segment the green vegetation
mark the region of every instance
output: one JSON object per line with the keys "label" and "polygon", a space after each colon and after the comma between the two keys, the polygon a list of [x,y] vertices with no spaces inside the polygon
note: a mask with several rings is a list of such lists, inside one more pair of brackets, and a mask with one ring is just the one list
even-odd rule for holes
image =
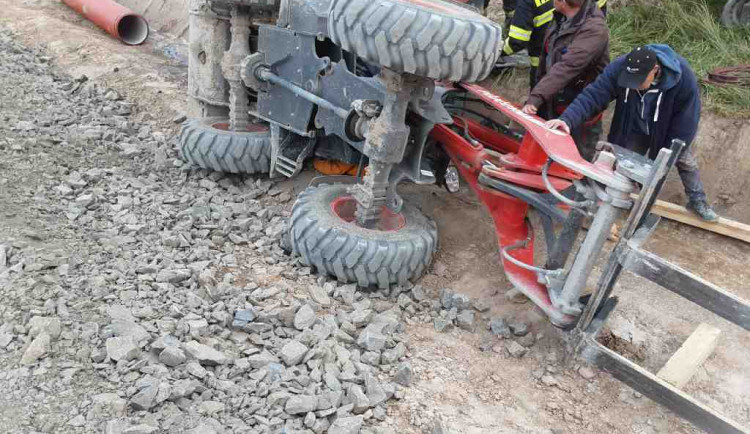
{"label": "green vegetation", "polygon": [[[689,61],[699,79],[705,79],[710,71],[718,67],[727,67],[750,64],[750,28],[729,29],[722,26],[717,17],[721,7],[719,0],[661,0],[656,4],[651,0],[634,0],[624,6],[613,8],[607,17],[611,35],[611,51],[613,57],[629,52],[634,46],[651,43],[664,43],[669,45]],[[705,107],[722,115],[736,117],[750,117],[750,88],[734,86],[717,86],[702,81]]]}

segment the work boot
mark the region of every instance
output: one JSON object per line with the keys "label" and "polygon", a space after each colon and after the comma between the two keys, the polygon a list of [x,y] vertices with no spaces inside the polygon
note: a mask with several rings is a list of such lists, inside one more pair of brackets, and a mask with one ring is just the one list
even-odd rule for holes
{"label": "work boot", "polygon": [[701,199],[699,200],[692,200],[687,203],[686,208],[696,214],[705,221],[712,222],[718,220],[719,216],[717,214],[710,206],[705,200]]}

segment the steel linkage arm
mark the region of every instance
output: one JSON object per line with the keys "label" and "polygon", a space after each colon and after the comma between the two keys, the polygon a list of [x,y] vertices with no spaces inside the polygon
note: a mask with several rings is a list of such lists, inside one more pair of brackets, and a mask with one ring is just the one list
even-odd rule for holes
{"label": "steel linkage arm", "polygon": [[387,89],[379,116],[370,122],[363,150],[364,154],[369,157],[369,166],[362,182],[351,188],[351,192],[357,202],[356,218],[359,225],[366,228],[375,227],[380,217],[382,208],[388,199],[389,179],[393,166],[401,162],[404,157],[410,131],[405,122],[409,102],[416,91],[431,88],[431,81],[407,74],[401,74],[382,68],[378,77]]}
{"label": "steel linkage arm", "polygon": [[445,125],[436,125],[430,136],[439,143],[448,154],[460,172],[463,178],[488,210],[493,219],[505,273],[511,283],[545,312],[553,323],[568,324],[576,318],[565,314],[552,305],[547,289],[540,281],[539,268],[533,266],[534,250],[534,232],[526,220],[529,204],[523,200],[492,188],[479,182],[480,177],[485,176],[483,172],[485,163],[491,157],[482,146],[471,143]]}

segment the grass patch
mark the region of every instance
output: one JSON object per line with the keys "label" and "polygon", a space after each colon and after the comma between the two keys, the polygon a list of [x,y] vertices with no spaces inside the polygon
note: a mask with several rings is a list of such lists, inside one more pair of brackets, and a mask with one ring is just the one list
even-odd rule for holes
{"label": "grass patch", "polygon": [[[651,43],[664,43],[669,45],[688,60],[699,79],[704,79],[710,71],[718,67],[729,67],[744,64],[750,64],[750,27],[732,29],[723,27],[718,20],[716,0],[661,0],[655,5],[653,0],[636,0],[614,10],[607,16],[611,34],[611,51],[613,58],[628,52],[635,46]],[[750,89],[733,86],[723,87],[701,82],[704,106],[720,115],[734,117],[750,117]]]}

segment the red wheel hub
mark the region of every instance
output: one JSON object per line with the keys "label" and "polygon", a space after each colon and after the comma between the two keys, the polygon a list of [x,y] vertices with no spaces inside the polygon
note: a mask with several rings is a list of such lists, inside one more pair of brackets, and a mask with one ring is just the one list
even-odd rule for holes
{"label": "red wheel hub", "polygon": [[[349,196],[343,196],[335,199],[331,204],[331,209],[335,215],[348,223],[355,223],[356,218],[355,214],[357,203],[353,197]],[[405,217],[400,213],[394,213],[384,205],[381,210],[380,219],[375,229],[382,231],[397,231],[404,227],[406,223]]]}

